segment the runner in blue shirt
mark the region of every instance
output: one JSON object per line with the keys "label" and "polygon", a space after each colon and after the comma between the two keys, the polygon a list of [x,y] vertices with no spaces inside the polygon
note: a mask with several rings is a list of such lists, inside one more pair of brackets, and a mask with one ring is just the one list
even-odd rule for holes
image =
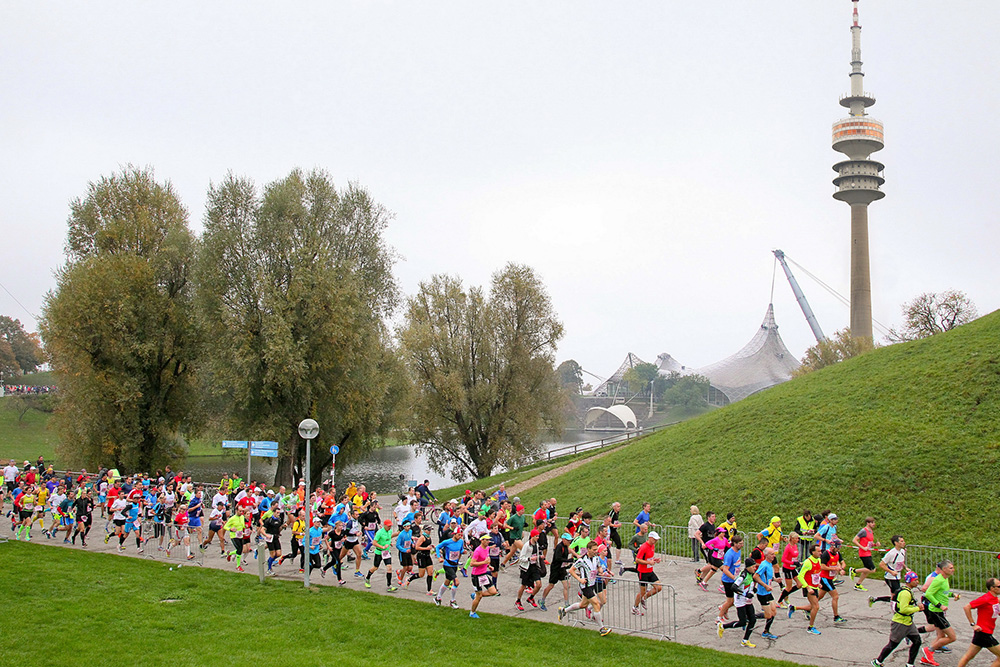
{"label": "runner in blue shirt", "polygon": [[637,516],[633,523],[635,527],[635,533],[639,533],[641,525],[645,523],[649,523],[651,519],[650,514],[651,504],[647,502],[642,505],[642,511]]}
{"label": "runner in blue shirt", "polygon": [[775,550],[771,547],[766,547],[763,552],[763,558],[754,576],[754,580],[757,584],[756,589],[757,598],[761,605],[766,623],[761,636],[766,639],[777,639],[777,635],[771,634],[770,629],[776,613],[776,608],[772,592],[772,582],[775,576],[773,564],[775,560]]}
{"label": "runner in blue shirt", "polygon": [[816,534],[816,538],[822,546],[822,551],[826,552],[831,544],[837,536],[837,530],[838,516],[834,513],[830,513],[827,519],[827,523],[820,527]]}
{"label": "runner in blue shirt", "polygon": [[411,521],[404,520],[401,525],[401,529],[396,540],[396,546],[399,553],[400,561],[400,569],[397,570],[397,577],[399,581],[399,585],[404,586],[408,584],[409,578],[413,563],[412,546],[413,541],[411,527]]}
{"label": "runner in blue shirt", "polygon": [[733,605],[736,588],[735,582],[739,572],[742,561],[741,549],[743,545],[743,537],[738,534],[732,539],[730,548],[726,553],[723,560],[721,580],[727,600],[719,607],[719,620],[724,623],[728,621],[726,614]]}
{"label": "runner in blue shirt", "polygon": [[309,557],[311,568],[317,571],[322,571],[322,564],[320,554],[320,550],[323,540],[322,519],[315,515],[312,520],[312,527],[308,530],[309,553]]}
{"label": "runner in blue shirt", "polygon": [[456,531],[453,537],[441,542],[437,547],[436,552],[443,566],[445,580],[435,598],[435,603],[440,607],[446,587],[451,589],[451,607],[458,608],[456,597],[458,582],[458,568],[463,555],[464,543],[461,537],[461,532]]}

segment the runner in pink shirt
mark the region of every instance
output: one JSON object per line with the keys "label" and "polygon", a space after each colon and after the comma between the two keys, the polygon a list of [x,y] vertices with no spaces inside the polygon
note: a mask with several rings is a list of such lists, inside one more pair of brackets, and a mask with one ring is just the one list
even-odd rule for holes
{"label": "runner in pink shirt", "polygon": [[482,598],[493,596],[497,594],[490,571],[490,559],[488,547],[491,538],[488,532],[480,537],[480,544],[474,551],[471,558],[471,580],[477,592],[471,595],[473,601],[470,613],[470,618],[480,618],[476,612]]}

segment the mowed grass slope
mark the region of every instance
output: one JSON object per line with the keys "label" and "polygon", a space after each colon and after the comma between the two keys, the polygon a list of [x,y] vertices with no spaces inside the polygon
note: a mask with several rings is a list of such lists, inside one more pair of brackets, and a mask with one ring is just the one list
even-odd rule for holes
{"label": "mowed grass slope", "polygon": [[140,664],[177,667],[267,662],[271,665],[318,665],[325,664],[394,665],[410,664],[453,667],[475,663],[499,666],[534,664],[571,667],[597,659],[600,664],[712,665],[716,667],[778,667],[790,663],[614,634],[603,638],[594,631],[484,613],[479,621],[468,617],[469,612],[371,593],[326,587],[303,588],[301,583],[269,580],[262,586],[256,577],[193,567],[171,570],[164,564],[106,554],[94,554],[48,546],[13,542],[0,546],[0,571],[7,573],[10,584],[0,587],[0,605],[9,612],[0,637],[0,655],[10,658],[3,664],[52,665],[101,665],[131,657]]}
{"label": "mowed grass slope", "polygon": [[849,543],[869,513],[879,519],[877,534],[885,545],[891,533],[900,532],[912,543],[999,550],[1000,540],[992,520],[1000,511],[1000,310],[953,331],[924,340],[887,347],[778,386],[727,407],[645,438],[621,451],[567,473],[524,494],[533,504],[541,497],[557,497],[561,514],[580,504],[595,514],[614,500],[621,501],[631,521],[643,500],[652,502],[655,523],[686,525],[691,503],[705,511],[737,512],[740,530],[758,532],[774,513],[782,517],[787,532],[804,507],[832,509],[841,516],[840,534]]}

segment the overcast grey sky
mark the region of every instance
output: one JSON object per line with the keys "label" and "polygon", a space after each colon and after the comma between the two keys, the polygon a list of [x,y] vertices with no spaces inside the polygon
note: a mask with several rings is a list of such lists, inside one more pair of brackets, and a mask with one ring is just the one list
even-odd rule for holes
{"label": "overcast grey sky", "polygon": [[[606,377],[630,350],[649,361],[666,351],[688,366],[703,366],[737,351],[754,333],[767,309],[776,246],[845,295],[849,286],[849,206],[833,200],[831,123],[847,114],[836,101],[849,87],[850,1],[572,2],[73,3],[6,3],[0,34],[0,281],[36,315],[62,258],[69,201],[86,192],[87,183],[130,163],[155,167],[157,177],[174,183],[200,232],[206,187],[231,170],[265,184],[295,167],[327,169],[340,185],[356,180],[396,214],[387,236],[404,258],[396,271],[407,294],[434,273],[453,273],[471,284],[483,284],[509,260],[530,264],[541,274],[567,330],[558,359],[574,358],[588,370]],[[996,74],[1000,2],[861,0],[865,85],[879,100],[869,113],[886,123],[885,198],[870,207],[873,304],[876,319],[898,325],[900,304],[921,292],[962,288],[985,313],[1000,307],[996,276],[1000,161],[1000,77]],[[815,341],[780,274],[773,298],[782,336],[796,357]],[[805,276],[798,277],[827,334],[848,324],[848,310]],[[36,324],[6,293],[0,291],[0,312]]]}

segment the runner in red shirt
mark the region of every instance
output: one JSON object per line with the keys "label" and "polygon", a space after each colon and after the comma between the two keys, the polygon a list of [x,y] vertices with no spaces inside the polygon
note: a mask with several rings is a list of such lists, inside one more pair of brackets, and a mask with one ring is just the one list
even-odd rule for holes
{"label": "runner in red shirt", "polygon": [[853,539],[854,546],[858,548],[858,555],[865,567],[855,569],[851,568],[848,573],[853,580],[855,573],[860,577],[855,581],[855,590],[867,592],[863,584],[866,577],[876,571],[872,556],[872,548],[880,548],[880,543],[875,540],[873,531],[877,521],[872,517],[866,517],[865,525]]}
{"label": "runner in red shirt", "polygon": [[[976,656],[981,649],[985,648],[998,657],[993,662],[992,667],[1000,667],[1000,647],[993,635],[997,618],[1000,614],[1000,600],[997,596],[1000,592],[1000,580],[991,577],[986,583],[988,592],[964,606],[963,610],[973,630],[973,637],[970,647],[958,663],[958,667],[965,667],[969,661]],[[974,623],[972,615],[973,608],[978,612]]]}
{"label": "runner in red shirt", "polygon": [[655,542],[660,539],[658,533],[654,531],[650,531],[645,542],[639,548],[636,554],[635,562],[639,578],[639,591],[636,596],[632,610],[633,615],[644,615],[645,603],[646,599],[662,591],[662,586],[658,584],[658,577],[653,571],[654,564],[660,562],[660,558],[655,555]]}

